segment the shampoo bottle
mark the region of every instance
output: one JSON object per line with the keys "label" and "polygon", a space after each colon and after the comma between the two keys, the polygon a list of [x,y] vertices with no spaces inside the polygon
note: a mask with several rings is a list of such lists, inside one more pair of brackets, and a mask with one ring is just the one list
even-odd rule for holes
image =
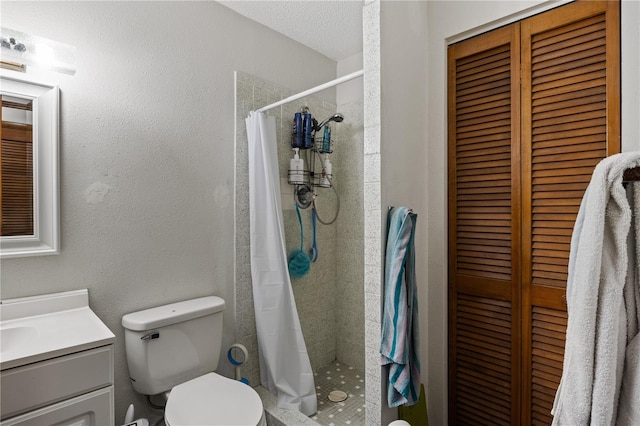
{"label": "shampoo bottle", "polygon": [[304,159],[299,157],[299,148],[294,148],[294,157],[290,160],[289,175],[289,184],[304,184]]}
{"label": "shampoo bottle", "polygon": [[332,184],[332,165],[329,159],[329,155],[326,153],[323,163],[321,178],[319,183],[321,187],[330,188]]}
{"label": "shampoo bottle", "polygon": [[322,148],[322,152],[326,153],[330,153],[331,151],[331,128],[329,125],[325,125],[324,128],[323,141]]}
{"label": "shampoo bottle", "polygon": [[299,148],[303,147],[304,142],[303,125],[303,118],[302,113],[298,112],[294,114],[294,118],[292,124],[292,137],[291,144],[292,148]]}
{"label": "shampoo bottle", "polygon": [[304,149],[309,149],[313,148],[314,144],[314,136],[313,132],[314,128],[312,113],[304,112],[303,115],[303,121],[304,141],[304,145],[300,147]]}

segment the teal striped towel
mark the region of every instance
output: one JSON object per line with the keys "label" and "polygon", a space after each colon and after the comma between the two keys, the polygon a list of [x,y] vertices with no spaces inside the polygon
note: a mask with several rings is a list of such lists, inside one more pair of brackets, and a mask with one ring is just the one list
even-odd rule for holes
{"label": "teal striped towel", "polygon": [[415,256],[414,237],[417,215],[406,207],[393,208],[389,209],[385,270],[384,299],[380,352],[382,365],[389,365],[388,406],[395,407],[402,405],[413,405],[418,402],[420,391],[419,331],[418,304],[415,271]]}

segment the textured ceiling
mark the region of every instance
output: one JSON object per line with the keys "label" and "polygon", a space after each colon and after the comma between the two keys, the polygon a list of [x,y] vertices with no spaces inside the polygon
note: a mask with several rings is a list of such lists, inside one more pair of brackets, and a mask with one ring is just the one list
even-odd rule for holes
{"label": "textured ceiling", "polygon": [[274,0],[263,1],[243,0],[220,0],[219,3],[250,19],[262,24],[307,46],[336,61],[346,58],[362,51],[362,0],[325,1],[303,0],[290,0],[286,1]]}

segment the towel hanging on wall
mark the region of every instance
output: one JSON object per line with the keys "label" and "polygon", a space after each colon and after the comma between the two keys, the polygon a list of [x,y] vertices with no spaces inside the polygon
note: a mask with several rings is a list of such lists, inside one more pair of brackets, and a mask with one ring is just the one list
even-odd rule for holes
{"label": "towel hanging on wall", "polygon": [[640,227],[640,183],[636,182],[625,188],[622,183],[626,169],[640,166],[640,152],[613,155],[601,161],[596,168],[583,198],[572,234],[567,287],[566,289],[568,318],[563,374],[556,396],[552,413],[554,425],[640,425],[640,410],[637,403],[640,399],[640,369],[638,361],[640,357],[640,290],[638,286]]}
{"label": "towel hanging on wall", "polygon": [[420,395],[419,331],[418,304],[415,271],[415,255],[414,238],[417,215],[406,207],[390,208],[388,213],[387,230],[387,241],[385,263],[384,298],[380,352],[382,365],[389,365],[388,407],[396,407],[403,404],[410,405],[417,403]]}

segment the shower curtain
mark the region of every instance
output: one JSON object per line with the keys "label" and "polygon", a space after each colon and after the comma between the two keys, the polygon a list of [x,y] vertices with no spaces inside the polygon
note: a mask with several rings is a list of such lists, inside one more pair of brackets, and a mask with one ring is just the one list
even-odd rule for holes
{"label": "shower curtain", "polygon": [[251,268],[253,292],[262,385],[277,397],[279,408],[297,410],[309,416],[316,412],[317,404],[314,378],[302,333],[288,271],[280,192],[280,180],[277,157],[275,118],[253,111],[246,120],[249,160],[250,236]]}

